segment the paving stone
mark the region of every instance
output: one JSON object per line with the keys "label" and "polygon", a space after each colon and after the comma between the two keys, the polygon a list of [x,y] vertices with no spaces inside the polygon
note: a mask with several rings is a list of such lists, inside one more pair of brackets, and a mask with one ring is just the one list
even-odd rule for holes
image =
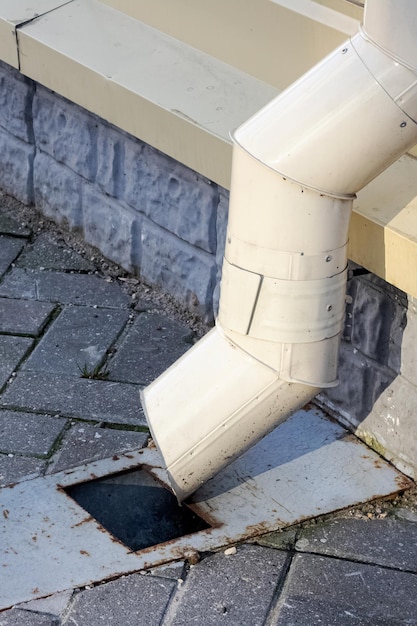
{"label": "paving stone", "polygon": [[286,550],[294,548],[295,542],[297,535],[297,529],[290,528],[284,530],[280,532],[274,532],[266,534],[256,539],[256,544],[277,549]]}
{"label": "paving stone", "polygon": [[172,579],[177,581],[181,583],[186,575],[186,569],[185,571],[186,564],[183,560],[179,562],[175,562],[162,565],[145,571],[145,575],[162,577]]}
{"label": "paving stone", "polygon": [[59,623],[55,617],[50,615],[44,615],[26,611],[23,611],[19,609],[13,609],[11,610],[0,613],[0,626],[59,626]]}
{"label": "paving stone", "polygon": [[13,237],[9,237],[4,235],[0,235],[0,275],[4,274],[11,264],[16,258],[21,251],[25,243],[22,239]]}
{"label": "paving stone", "polygon": [[2,387],[7,381],[27,352],[33,344],[33,340],[26,337],[17,337],[9,335],[0,336],[0,387]]}
{"label": "paving stone", "polygon": [[417,575],[375,566],[313,555],[297,555],[291,566],[275,617],[271,622],[271,626],[342,626],[361,625],[384,626],[417,625]]}
{"label": "paving stone", "polygon": [[10,454],[11,455],[0,454],[0,487],[2,487],[40,476],[45,467],[46,462],[40,459],[32,458]]}
{"label": "paving stone", "polygon": [[146,626],[159,626],[161,622],[168,603],[176,585],[173,581],[161,578],[155,578],[133,574],[79,593],[75,598],[73,607],[64,623],[72,626],[72,624],[94,626],[117,626],[138,624],[146,624]]}
{"label": "paving stone", "polygon": [[48,373],[23,371],[18,373],[13,382],[6,390],[0,398],[0,405],[4,408],[18,408],[76,418],[104,422],[135,425],[145,425],[146,421],[140,403],[138,388],[134,385],[114,382],[91,380]]}
{"label": "paving stone", "polygon": [[127,431],[121,431],[113,429],[100,428],[84,423],[74,423],[72,427],[66,434],[61,444],[59,451],[54,455],[52,464],[48,467],[48,473],[57,472],[72,467],[76,467],[89,462],[95,461],[99,459],[107,458],[144,447],[147,443],[148,437],[147,433]]}
{"label": "paving stone", "polygon": [[116,353],[109,363],[110,379],[147,385],[166,369],[191,347],[193,335],[188,327],[162,315],[150,314],[140,314],[129,329],[122,343],[118,348]]}
{"label": "paving stone", "polygon": [[65,591],[56,593],[46,598],[43,598],[31,601],[18,605],[16,608],[27,611],[32,611],[39,614],[40,613],[48,614],[52,616],[63,617],[67,610],[73,594],[72,590]]}
{"label": "paving stone", "polygon": [[33,336],[38,336],[55,308],[55,305],[45,302],[39,302],[32,300],[20,300],[5,298],[0,298],[0,332],[11,334],[23,334]]}
{"label": "paving stone", "polygon": [[23,369],[80,376],[84,368],[90,372],[101,363],[107,351],[118,336],[128,320],[128,311],[77,306],[65,308],[50,327],[24,365]]}
{"label": "paving stone", "polygon": [[83,306],[92,306],[114,308],[128,308],[130,304],[130,297],[122,291],[116,283],[111,283],[97,276],[92,275],[76,274],[47,271],[33,271],[20,268],[13,268],[0,286],[0,296],[15,298],[33,299],[43,301],[58,302],[62,304],[71,304]]}
{"label": "paving stone", "polygon": [[28,269],[50,269],[60,271],[92,271],[96,268],[92,263],[71,249],[63,243],[55,242],[48,233],[43,233],[38,236],[33,244],[26,247],[20,256],[16,263],[16,267],[22,267]]}
{"label": "paving stone", "polygon": [[386,518],[373,520],[349,519],[340,519],[304,529],[301,533],[296,545],[297,551],[310,552],[385,566],[417,573],[417,523]]}
{"label": "paving stone", "polygon": [[13,235],[23,237],[29,237],[31,233],[31,228],[24,223],[20,223],[6,214],[1,213],[2,209],[1,202],[1,194],[0,197],[0,233],[8,235]]}
{"label": "paving stone", "polygon": [[238,626],[260,626],[264,624],[278,583],[282,575],[286,561],[286,553],[262,547],[261,546],[238,546],[236,554],[228,556],[222,553],[206,558],[191,569],[178,597],[175,597],[170,609],[170,626],[188,626],[192,624],[204,624],[204,626],[216,626],[220,624],[232,624]]}
{"label": "paving stone", "polygon": [[33,414],[23,412],[0,410],[0,451],[3,453],[16,453],[26,455],[33,455],[46,456],[65,426],[66,422],[65,418],[53,418],[49,416]]}

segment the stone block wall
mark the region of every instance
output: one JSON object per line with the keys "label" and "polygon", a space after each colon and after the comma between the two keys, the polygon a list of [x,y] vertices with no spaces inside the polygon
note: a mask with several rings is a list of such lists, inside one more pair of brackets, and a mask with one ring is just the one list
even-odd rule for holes
{"label": "stone block wall", "polygon": [[208,321],[212,320],[218,297],[217,285],[224,242],[228,200],[227,191],[141,141],[123,132],[87,111],[28,79],[4,63],[0,63],[0,185],[6,192],[27,204],[33,203],[47,216],[59,223],[66,222],[70,228],[80,231],[88,243],[98,248],[105,256],[131,272],[138,274],[146,283],[159,285],[180,302]]}
{"label": "stone block wall", "polygon": [[[45,215],[82,233],[87,242],[98,248],[105,256],[142,277],[145,282],[158,285],[207,321],[212,320],[218,304],[219,284],[227,221],[228,199],[227,191],[146,144],[21,75],[7,65],[0,63],[0,187],[26,204],[34,203]],[[417,303],[400,291],[371,274],[353,275],[348,283],[345,328],[340,352],[339,385],[320,394],[318,400],[361,437],[406,473],[417,479]]]}
{"label": "stone block wall", "polygon": [[352,270],[347,287],[347,301],[345,323],[339,358],[339,385],[320,394],[318,400],[369,445],[407,474],[417,479],[417,302],[403,292],[370,273],[351,275],[361,269],[351,263]]}
{"label": "stone block wall", "polygon": [[11,68],[1,62],[0,67],[0,151],[1,185],[4,189],[25,203],[32,203],[34,198],[33,189],[33,168],[35,151],[32,126],[30,122],[34,88],[33,84]]}

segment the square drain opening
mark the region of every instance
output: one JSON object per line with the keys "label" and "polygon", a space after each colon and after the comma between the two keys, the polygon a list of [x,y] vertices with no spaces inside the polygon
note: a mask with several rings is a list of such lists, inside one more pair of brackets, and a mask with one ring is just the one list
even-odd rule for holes
{"label": "square drain opening", "polygon": [[164,487],[144,469],[134,470],[66,487],[64,491],[114,536],[134,552],[212,527],[199,517],[186,506],[180,506],[175,496]]}

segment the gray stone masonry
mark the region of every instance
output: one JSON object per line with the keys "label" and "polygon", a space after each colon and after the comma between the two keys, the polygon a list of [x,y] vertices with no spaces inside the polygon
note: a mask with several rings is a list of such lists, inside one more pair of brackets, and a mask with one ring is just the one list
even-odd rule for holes
{"label": "gray stone masonry", "polygon": [[[157,285],[197,316],[211,324],[218,308],[221,268],[227,223],[229,195],[227,191],[141,141],[23,76],[0,61],[0,188],[27,204],[34,203],[37,209],[59,224],[67,225],[108,258],[150,285]],[[320,395],[320,401],[370,445],[410,476],[417,477],[417,360],[415,346],[417,338],[417,306],[411,298],[369,273],[349,280],[345,328],[340,354],[340,385]],[[0,275],[16,259],[15,267],[8,272],[0,286],[0,299],[11,298],[65,305],[96,306],[126,310],[128,299],[114,284],[107,284],[88,273],[90,268],[71,265],[62,250],[40,240],[18,257],[25,233],[23,225],[12,226],[5,215],[0,245]],[[120,384],[142,383],[161,370],[163,361],[138,375],[133,369],[127,374],[131,361],[125,346],[112,360],[115,375]],[[16,380],[28,393],[32,391],[28,376],[21,374]],[[71,416],[82,417],[82,407],[72,406]],[[61,405],[51,399],[48,410],[61,411]],[[93,407],[94,384],[86,392]],[[118,422],[131,423],[132,418],[127,414]],[[98,360],[108,348],[104,342]],[[77,387],[71,383],[66,386],[73,393]],[[70,274],[71,270],[83,272],[83,276]],[[41,381],[42,389],[46,389],[47,379]],[[111,410],[106,419],[115,419]],[[8,376],[12,363],[3,376]],[[51,270],[47,275],[41,268]]]}
{"label": "gray stone masonry", "polygon": [[[165,368],[189,347],[195,336],[183,314],[169,314],[166,299],[113,266],[107,269],[107,280],[100,272],[104,259],[80,256],[63,241],[68,233],[45,234],[14,221],[10,210],[3,217],[0,203],[0,225],[10,238],[14,232],[22,248],[0,280],[0,338],[11,351],[11,356],[0,360],[7,368],[0,394],[0,486],[16,487],[15,483],[73,468],[87,462],[111,458],[145,446],[149,437],[140,407],[139,388]],[[391,501],[380,501],[257,538],[251,544],[239,544],[232,550],[190,555],[189,561],[172,562],[146,571],[140,571],[76,589],[68,589],[49,597],[24,603],[0,613],[0,626],[188,626],[192,624],[240,626],[351,625],[417,626],[417,491],[411,490]],[[394,299],[388,309],[392,326],[398,329],[404,321]],[[91,378],[83,378],[75,363],[88,353],[93,357],[89,364]],[[389,369],[386,352],[379,354],[381,372]],[[378,348],[367,338],[369,353]],[[367,286],[370,277],[360,279]]]}
{"label": "gray stone masonry", "polygon": [[19,139],[0,127],[0,156],[1,186],[4,190],[26,204],[30,204],[34,201],[33,182],[33,174],[35,150],[35,146]]}
{"label": "gray stone masonry", "polygon": [[[348,281],[345,323],[339,358],[339,385],[320,394],[319,400],[379,453],[413,478],[417,478],[417,377],[415,345],[417,338],[417,311],[414,300],[401,291],[371,273],[354,276]],[[352,263],[352,272],[359,269]]]}
{"label": "gray stone masonry", "polygon": [[28,79],[0,61],[0,187],[26,204],[33,203],[47,216],[83,233],[85,240],[96,247],[108,258],[152,284],[157,284],[208,320],[213,318],[213,297],[219,260],[224,243],[224,226],[227,212],[223,198],[228,195],[225,190],[139,140],[111,126],[103,120]]}
{"label": "gray stone masonry", "polygon": [[33,142],[33,127],[31,122],[33,93],[35,88],[33,82],[26,78],[21,74],[2,62],[1,64],[0,83],[0,127],[14,137],[29,144]]}

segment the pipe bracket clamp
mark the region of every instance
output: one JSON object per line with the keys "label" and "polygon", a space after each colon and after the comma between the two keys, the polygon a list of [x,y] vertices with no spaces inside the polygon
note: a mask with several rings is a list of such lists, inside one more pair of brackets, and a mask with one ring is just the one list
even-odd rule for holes
{"label": "pipe bracket clamp", "polygon": [[[344,317],[347,268],[338,274],[327,278],[312,280],[285,280],[261,276],[226,263],[224,290],[228,292],[227,302],[221,302],[219,318],[223,327],[263,340],[284,343],[307,343],[320,341],[336,335],[341,331]],[[245,298],[246,306],[241,307],[235,293],[234,285],[241,294],[243,284],[245,288]]]}

